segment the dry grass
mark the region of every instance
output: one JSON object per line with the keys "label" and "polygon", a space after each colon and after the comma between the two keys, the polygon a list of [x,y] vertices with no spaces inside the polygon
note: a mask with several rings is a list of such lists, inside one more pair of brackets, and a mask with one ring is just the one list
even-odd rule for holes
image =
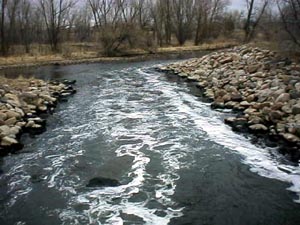
{"label": "dry grass", "polygon": [[[100,59],[104,61],[111,60],[115,60],[112,58],[106,57],[99,55],[100,49],[98,43],[65,43],[62,47],[61,53],[57,54],[51,54],[48,46],[38,45],[32,46],[32,50],[30,54],[24,54],[14,55],[7,57],[0,57],[0,67],[13,66],[19,66],[32,64],[36,65],[49,64],[55,62],[60,62],[76,60],[87,60]],[[176,46],[157,48],[155,51],[160,54],[175,53],[187,51],[194,51],[211,50],[224,48],[233,46],[239,44],[235,41],[229,40],[216,40],[215,42],[204,44],[198,46],[194,46],[191,42],[187,42],[186,46]],[[141,49],[132,49],[127,52],[127,56],[134,55],[146,55],[150,53],[145,50]],[[18,49],[18,46],[15,48]]]}
{"label": "dry grass", "polygon": [[234,41],[218,41],[211,43],[207,43],[200,45],[197,46],[188,44],[184,46],[180,46],[168,47],[160,48],[156,51],[159,53],[168,53],[184,51],[201,51],[210,50],[221,49],[231,47],[239,44],[238,42]]}
{"label": "dry grass", "polygon": [[25,90],[29,90],[27,89],[31,86],[31,82],[37,82],[38,80],[31,77],[32,78],[25,78],[21,75],[15,79],[11,79],[3,77],[0,77],[0,88],[18,90],[22,91]]}

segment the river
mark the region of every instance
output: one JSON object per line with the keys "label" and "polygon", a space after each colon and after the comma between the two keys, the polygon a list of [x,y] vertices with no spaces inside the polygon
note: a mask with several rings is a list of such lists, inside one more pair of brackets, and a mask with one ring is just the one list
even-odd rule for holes
{"label": "river", "polygon": [[[66,102],[61,103],[54,114],[48,117],[46,133],[33,137],[24,134],[22,141],[25,145],[23,150],[15,154],[0,159],[0,225],[7,225],[104,224],[157,224],[234,225],[300,225],[300,171],[299,166],[286,161],[275,149],[265,148],[252,144],[248,138],[235,133],[223,123],[224,113],[211,110],[209,104],[202,99],[199,91],[193,83],[187,83],[174,76],[167,75],[157,72],[154,68],[158,65],[169,61],[149,61],[147,62],[117,63],[44,67],[31,71],[35,76],[44,79],[76,79],[78,93]],[[86,187],[90,180],[96,177],[104,177],[118,180],[122,185],[115,187]]]}

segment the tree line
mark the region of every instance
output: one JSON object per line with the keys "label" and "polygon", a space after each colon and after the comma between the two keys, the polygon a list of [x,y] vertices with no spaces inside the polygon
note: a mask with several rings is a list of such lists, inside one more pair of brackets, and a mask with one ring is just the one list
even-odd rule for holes
{"label": "tree line", "polygon": [[130,48],[141,48],[152,51],[155,46],[168,46],[175,42],[183,46],[187,41],[192,41],[196,45],[215,38],[220,35],[229,36],[237,29],[245,31],[243,41],[248,42],[252,40],[259,29],[265,24],[271,23],[283,28],[291,40],[299,46],[300,25],[299,21],[300,13],[300,0],[245,0],[246,10],[242,13],[228,10],[230,0],[87,0],[83,1],[75,0],[0,0],[1,8],[0,28],[1,54],[5,56],[12,52],[13,46],[23,46],[25,52],[30,53],[32,44],[48,44],[53,52],[59,52],[62,44],[66,42],[88,42],[99,43],[102,47],[104,54],[111,56],[119,52],[124,45]]}

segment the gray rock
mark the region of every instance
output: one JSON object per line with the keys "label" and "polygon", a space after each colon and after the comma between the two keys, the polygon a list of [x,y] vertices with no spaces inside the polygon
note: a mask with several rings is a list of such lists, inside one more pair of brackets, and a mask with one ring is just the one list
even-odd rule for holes
{"label": "gray rock", "polygon": [[299,114],[300,114],[300,103],[297,104],[293,106],[292,107],[292,112],[294,115]]}
{"label": "gray rock", "polygon": [[280,94],[276,100],[276,102],[284,102],[282,103],[287,102],[290,100],[290,94],[288,93],[283,93],[281,94]]}

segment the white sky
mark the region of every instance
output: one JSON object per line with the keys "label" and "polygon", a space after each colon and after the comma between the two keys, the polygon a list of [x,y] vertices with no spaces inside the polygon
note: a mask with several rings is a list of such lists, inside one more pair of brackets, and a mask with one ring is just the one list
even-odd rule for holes
{"label": "white sky", "polygon": [[245,0],[231,0],[231,5],[229,7],[230,9],[237,10],[241,10],[245,9],[246,5]]}

